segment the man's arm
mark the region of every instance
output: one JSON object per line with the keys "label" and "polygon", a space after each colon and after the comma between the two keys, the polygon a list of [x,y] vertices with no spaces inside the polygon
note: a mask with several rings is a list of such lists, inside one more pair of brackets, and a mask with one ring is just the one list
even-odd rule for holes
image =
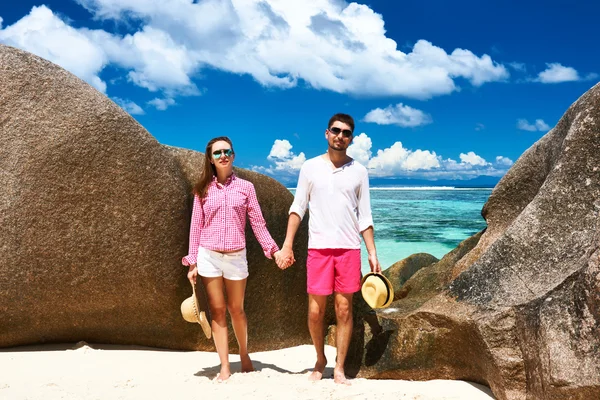
{"label": "man's arm", "polygon": [[293,251],[293,245],[294,239],[300,224],[301,220],[300,216],[294,212],[289,215],[286,233],[286,237],[282,247],[280,255],[282,261],[277,265],[283,269],[287,268],[295,262]]}
{"label": "man's arm", "polygon": [[282,246],[280,256],[280,261],[277,263],[280,269],[284,269],[292,265],[295,261],[293,253],[293,245],[294,239],[302,219],[308,207],[308,202],[310,197],[311,185],[307,176],[306,165],[305,163],[301,168],[295,195],[294,200],[290,208],[286,233],[286,237]]}
{"label": "man's arm", "polygon": [[367,249],[368,254],[368,258],[371,269],[372,272],[377,273],[381,273],[381,267],[378,260],[375,246],[374,237],[374,230],[373,226],[370,226],[361,233]]}
{"label": "man's arm", "polygon": [[374,232],[372,215],[370,201],[370,197],[368,173],[365,171],[361,184],[358,197],[359,203],[358,211],[359,219],[359,227],[368,252],[368,258],[372,273],[381,273],[381,267],[378,260],[374,240]]}

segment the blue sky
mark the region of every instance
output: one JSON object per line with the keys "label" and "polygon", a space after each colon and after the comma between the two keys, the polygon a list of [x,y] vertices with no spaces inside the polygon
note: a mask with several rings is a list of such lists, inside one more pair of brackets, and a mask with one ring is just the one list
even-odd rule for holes
{"label": "blue sky", "polygon": [[368,167],[372,178],[402,178],[467,181],[480,176],[501,177],[520,155],[555,125],[569,105],[600,80],[599,45],[595,19],[600,15],[599,1],[393,1],[379,0],[355,3],[341,1],[239,0],[71,0],[34,1],[0,2],[0,43],[18,47],[53,61],[83,79],[122,106],[161,143],[201,151],[210,138],[227,134],[233,141],[237,152],[236,165],[271,175],[285,184],[294,185],[301,163],[326,151],[324,133],[329,116],[339,111],[353,115],[357,125],[350,154]]}

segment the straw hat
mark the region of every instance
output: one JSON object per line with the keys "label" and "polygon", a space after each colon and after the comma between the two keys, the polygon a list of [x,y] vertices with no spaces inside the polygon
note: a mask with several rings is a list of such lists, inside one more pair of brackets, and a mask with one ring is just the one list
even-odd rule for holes
{"label": "straw hat", "polygon": [[389,306],[394,299],[394,292],[393,287],[389,280],[384,275],[376,273],[370,272],[363,277],[362,281],[361,292],[364,299],[371,308],[384,308]]}
{"label": "straw hat", "polygon": [[197,298],[195,289],[195,285],[192,285],[193,291],[193,295],[183,301],[181,305],[181,312],[184,319],[188,322],[195,323],[199,323],[207,339],[211,339],[211,328],[204,311],[199,311],[199,306]]}

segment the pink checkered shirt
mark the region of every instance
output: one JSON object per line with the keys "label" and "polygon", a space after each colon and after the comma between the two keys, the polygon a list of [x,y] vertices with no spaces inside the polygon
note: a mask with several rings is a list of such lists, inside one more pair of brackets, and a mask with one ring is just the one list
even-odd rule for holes
{"label": "pink checkered shirt", "polygon": [[199,246],[213,251],[231,251],[246,248],[245,237],[246,214],[248,215],[252,229],[267,258],[272,258],[272,254],[280,249],[279,248],[268,231],[257,198],[253,184],[232,174],[223,185],[218,184],[215,176],[208,187],[207,194],[203,201],[195,194],[190,228],[189,247],[189,254],[182,259],[182,264],[186,266],[196,264]]}

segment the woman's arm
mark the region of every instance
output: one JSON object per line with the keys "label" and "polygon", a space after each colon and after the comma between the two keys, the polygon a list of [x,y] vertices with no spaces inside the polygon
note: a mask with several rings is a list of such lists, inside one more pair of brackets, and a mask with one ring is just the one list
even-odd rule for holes
{"label": "woman's arm", "polygon": [[263,217],[254,186],[250,182],[250,187],[248,193],[248,200],[247,211],[250,223],[256,238],[261,246],[266,257],[272,259],[275,252],[279,251],[279,248],[273,239],[266,226],[266,223]]}
{"label": "woman's arm", "polygon": [[196,264],[201,230],[204,223],[204,215],[201,201],[198,195],[194,195],[194,199],[192,215],[190,226],[189,245],[188,255],[182,258],[182,264],[186,266],[192,266]]}

